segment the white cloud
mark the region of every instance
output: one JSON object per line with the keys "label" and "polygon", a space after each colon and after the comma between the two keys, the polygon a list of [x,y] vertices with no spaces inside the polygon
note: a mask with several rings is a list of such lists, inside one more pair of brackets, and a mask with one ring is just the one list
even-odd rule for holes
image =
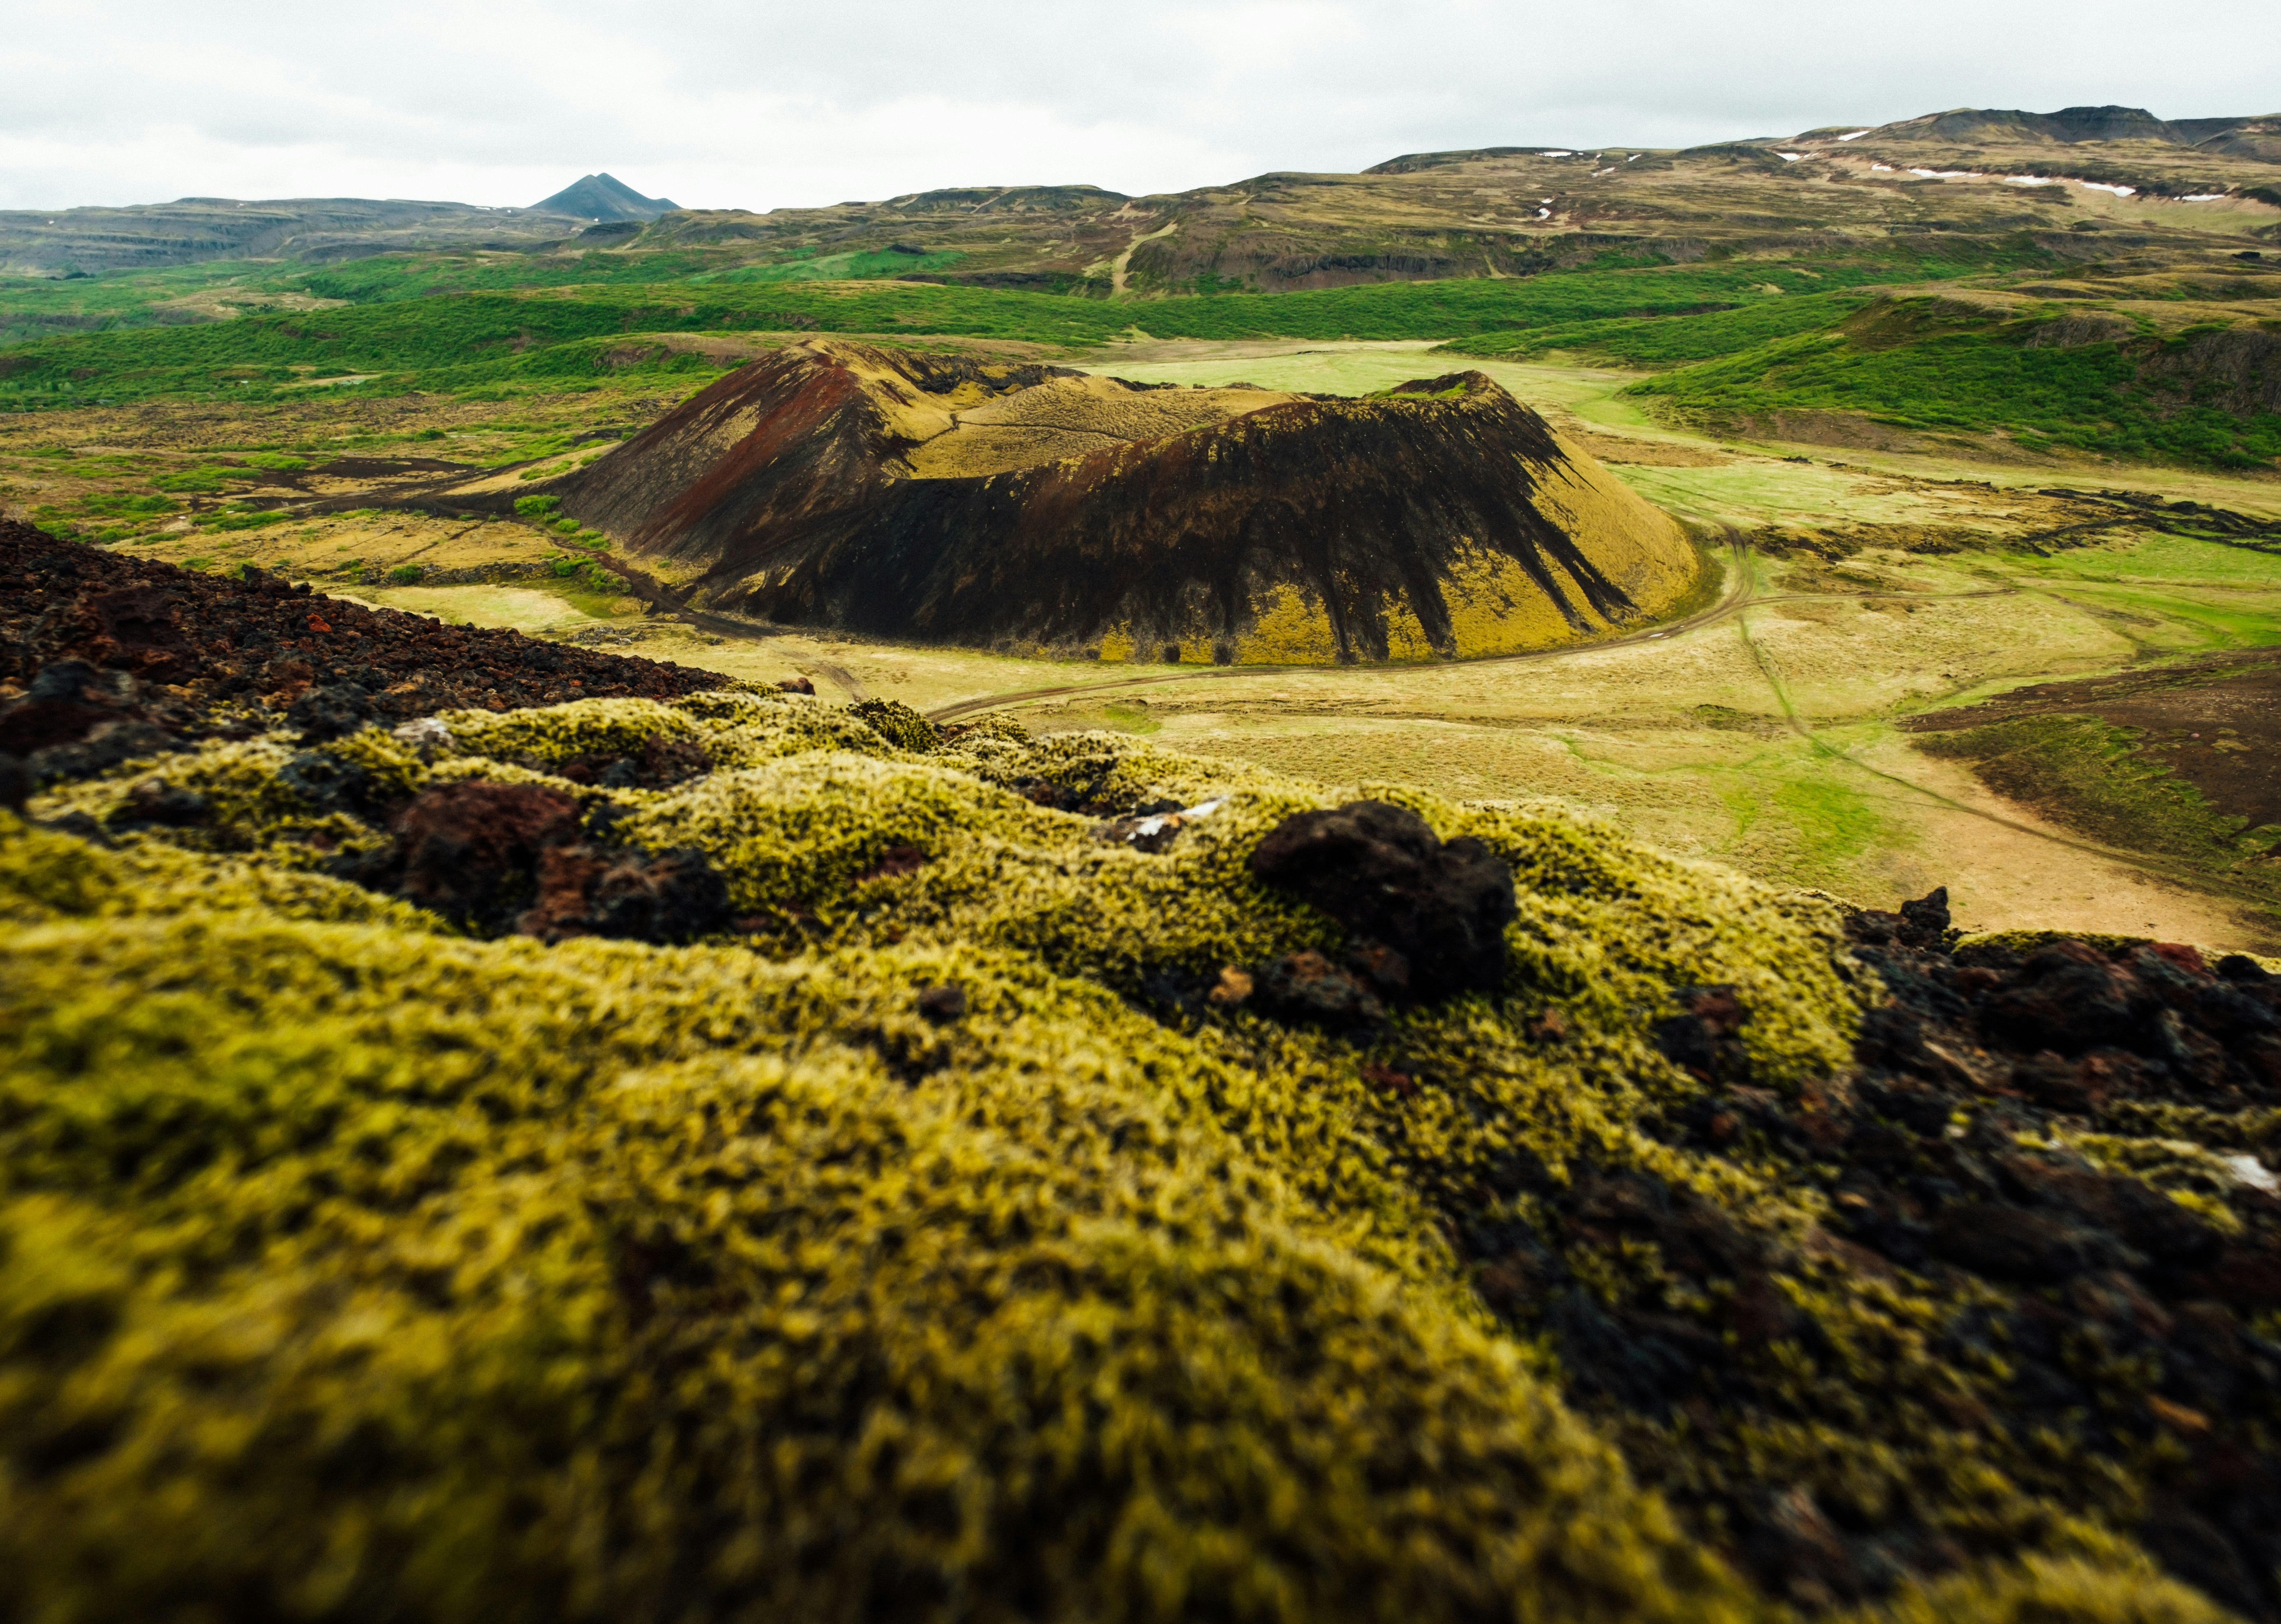
{"label": "white cloud", "polygon": [[1960,104],[2025,107],[2122,101],[2173,117],[2262,112],[2281,73],[2281,42],[2262,0],[2213,0],[2197,11],[2199,31],[2231,42],[2217,58],[2143,50],[2141,13],[2114,0],[2033,0],[2003,8],[1935,0],[1898,31],[1864,5],[1825,7],[1807,27],[1767,0],[1707,7],[1669,0],[1620,0],[1597,7],[1458,0],[1170,0],[1151,7],[1080,8],[1034,0],[973,0],[957,8],[899,0],[838,0],[830,6],[711,0],[629,8],[620,0],[397,0],[387,7],[313,8],[267,0],[16,0],[0,49],[0,207],[158,201],[182,195],[422,196],[523,204],[595,168],[690,204],[768,209],[961,184],[1086,181],[1126,191],[1175,190],[1277,170],[1352,170],[1405,151],[1489,144],[1676,145],[1844,123],[1848,128]]}

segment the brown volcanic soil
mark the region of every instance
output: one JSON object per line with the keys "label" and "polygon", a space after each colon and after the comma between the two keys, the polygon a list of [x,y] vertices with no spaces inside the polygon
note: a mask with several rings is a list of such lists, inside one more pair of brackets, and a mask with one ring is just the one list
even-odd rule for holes
{"label": "brown volcanic soil", "polygon": [[58,540],[29,527],[0,520],[0,755],[27,758],[35,777],[52,779],[96,771],[201,737],[257,733],[274,712],[314,738],[329,738],[368,720],[402,720],[456,708],[518,709],[585,697],[630,696],[665,699],[725,684],[719,673],[559,645],[506,630],[451,626],[416,616],[316,596],[255,570],[235,581]]}
{"label": "brown volcanic soil", "polygon": [[2180,665],[2021,688],[1985,704],[1914,716],[1901,724],[1911,733],[1950,732],[2035,716],[2086,715],[2141,732],[2138,752],[2156,757],[2221,815],[2244,819],[2249,829],[2281,822],[2281,650],[2259,650],[2208,658]]}
{"label": "brown volcanic soil", "polygon": [[1238,387],[1198,392],[815,340],[752,365],[707,389],[600,462],[557,484],[567,512],[619,538],[707,605],[884,637],[1091,655],[1275,663],[1477,654],[1564,642],[1665,610],[1690,589],[1701,567],[1677,527],[1558,439],[1543,419],[1480,373],[1451,374],[1362,400],[1282,395]]}

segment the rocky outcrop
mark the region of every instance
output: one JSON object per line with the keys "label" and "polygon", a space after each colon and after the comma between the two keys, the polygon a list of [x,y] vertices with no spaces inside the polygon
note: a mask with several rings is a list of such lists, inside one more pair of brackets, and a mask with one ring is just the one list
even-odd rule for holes
{"label": "rocky outcrop", "polygon": [[252,568],[238,578],[218,576],[57,539],[29,527],[0,520],[0,754],[22,758],[36,779],[74,777],[205,738],[255,733],[273,715],[313,743],[350,733],[369,721],[398,721],[460,705],[500,709],[614,695],[669,698],[726,684],[720,673],[565,646],[505,629],[463,627],[320,596]]}
{"label": "rocky outcrop", "polygon": [[2257,413],[2281,414],[2281,335],[2246,328],[2205,333],[2149,350],[2139,361],[2139,381],[2189,394],[2195,404],[2212,404],[2244,419]]}

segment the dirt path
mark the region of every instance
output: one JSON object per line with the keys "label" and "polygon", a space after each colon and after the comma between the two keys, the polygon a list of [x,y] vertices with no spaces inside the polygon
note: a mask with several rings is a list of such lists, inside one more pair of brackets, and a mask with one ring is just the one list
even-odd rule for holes
{"label": "dirt path", "polygon": [[1126,293],[1129,263],[1133,252],[1141,243],[1172,235],[1178,228],[1179,223],[1176,219],[1156,232],[1141,235],[1136,234],[1125,248],[1111,261],[1111,297],[1121,297]]}
{"label": "dirt path", "polygon": [[[2032,589],[2001,587],[1945,592],[1781,593],[1760,589],[1746,544],[1736,528],[1726,527],[1730,580],[1720,601],[1691,617],[1594,643],[1482,658],[1465,664],[1557,661],[1659,640],[1731,621],[1778,707],[1786,727],[1817,755],[1872,780],[1882,795],[1901,795],[1958,831],[1982,828],[1986,835],[1968,837],[1966,849],[2003,848],[2015,864],[2026,851],[2066,852],[2080,871],[2085,860],[2111,884],[2136,887],[2154,912],[2177,913],[2179,906],[2153,907],[2156,897],[2143,888],[2183,894],[2177,902],[2208,897],[2205,879],[2185,865],[2081,838],[1962,784],[1944,788],[1925,780],[1942,776],[1934,763],[1929,774],[1898,770],[1904,763],[1875,764],[1823,738],[1796,706],[1775,655],[1751,633],[1750,612],[1782,604],[1847,600],[1898,602],[2015,596]],[[1317,671],[1318,666],[1256,666],[1190,669],[1017,690],[952,703],[927,713],[937,722],[1038,701],[1113,693],[1156,685]],[[2207,901],[2185,912],[2200,925],[2231,919],[2235,910]],[[1396,679],[1419,668],[1388,665],[1370,673]],[[2238,920],[2223,935],[2239,934]]]}
{"label": "dirt path", "polygon": [[[1720,603],[1696,614],[1647,629],[1582,643],[1481,658],[1463,663],[1472,665],[1558,660],[1671,637],[1724,621],[1752,605],[1793,601],[1828,602],[1830,594],[1765,594],[1758,590],[1749,563],[1747,547],[1735,527],[1725,527],[1733,576]],[[1004,692],[957,702],[929,712],[929,719],[941,723],[983,711],[1040,700],[1167,683],[1267,675],[1325,669],[1318,666],[1248,665],[1192,669]],[[1993,588],[1952,593],[1876,592],[1843,595],[1866,600],[1909,600],[2004,596],[2017,589]],[[1391,665],[1377,668],[1375,674],[1395,678],[1419,667]]]}

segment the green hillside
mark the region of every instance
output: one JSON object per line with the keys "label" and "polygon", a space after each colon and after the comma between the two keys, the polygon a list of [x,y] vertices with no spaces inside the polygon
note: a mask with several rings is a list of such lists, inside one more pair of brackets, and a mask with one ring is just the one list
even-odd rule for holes
{"label": "green hillside", "polygon": [[2009,434],[2031,450],[2060,446],[2111,456],[2248,467],[2281,457],[2281,414],[2228,398],[2223,374],[2245,344],[2252,390],[2258,382],[2259,334],[2215,323],[2190,327],[2170,336],[2122,336],[2070,343],[2062,325],[2077,319],[2062,306],[2042,306],[2017,314],[1922,297],[1879,303],[1844,320],[1710,358],[1634,387],[1631,390],[1697,421],[1727,424],[1795,411],[1856,412],[1904,429]]}

